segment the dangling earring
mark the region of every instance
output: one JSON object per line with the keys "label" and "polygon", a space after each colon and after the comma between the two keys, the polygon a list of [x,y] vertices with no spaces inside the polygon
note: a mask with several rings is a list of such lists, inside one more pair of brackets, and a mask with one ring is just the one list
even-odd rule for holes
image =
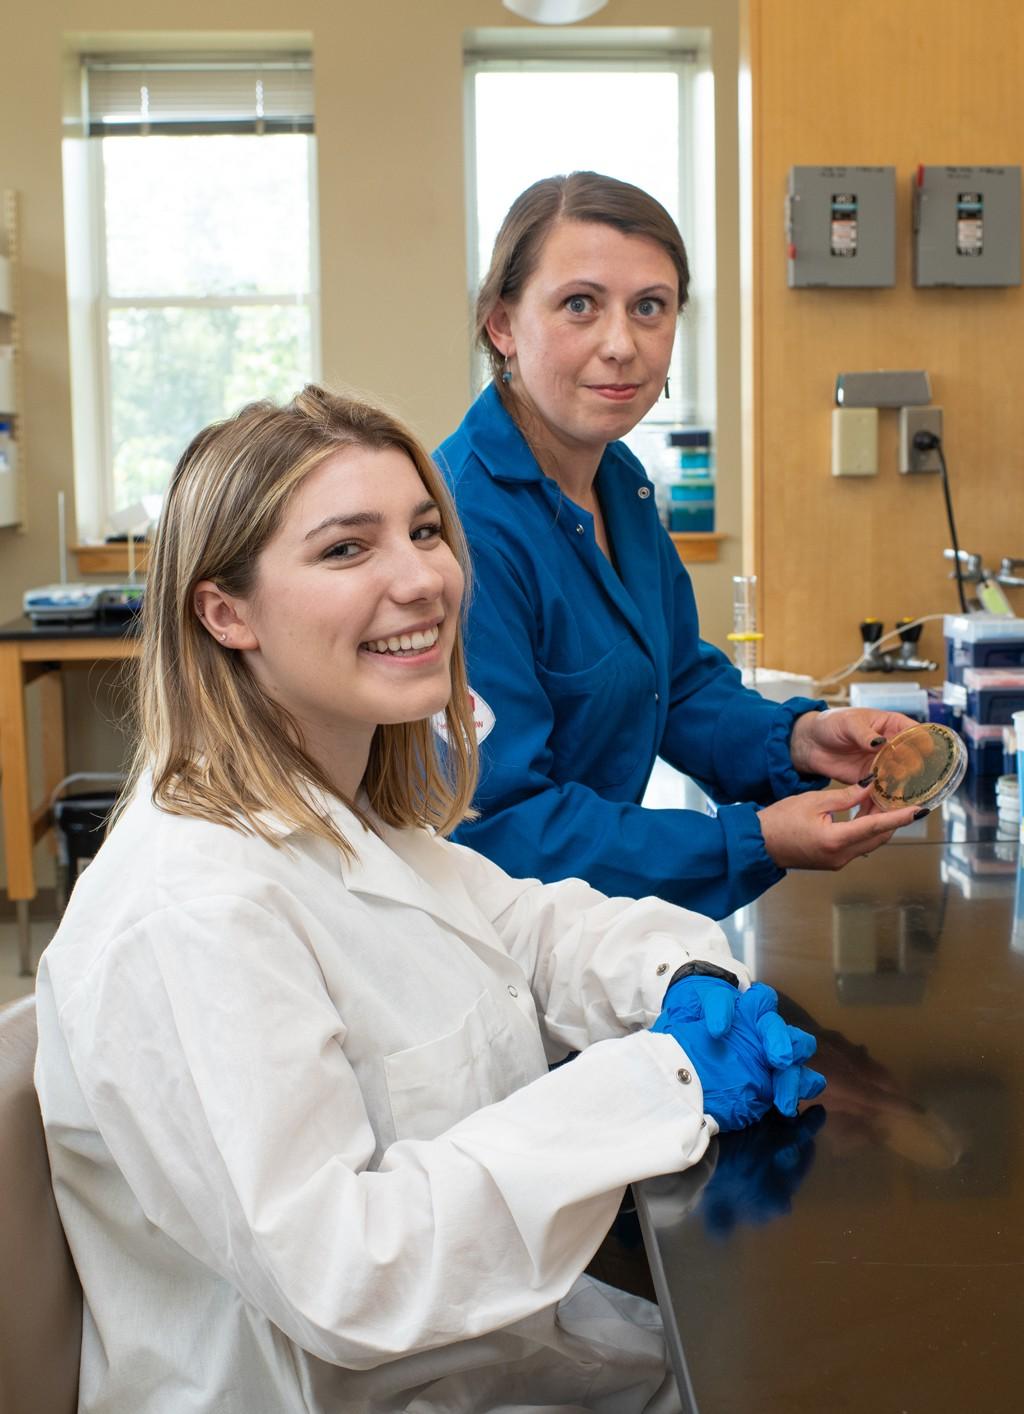
{"label": "dangling earring", "polygon": [[665,399],[670,399],[670,389],[669,380],[670,379],[666,378],[664,389],[664,395]]}
{"label": "dangling earring", "polygon": [[507,385],[511,383],[513,377],[508,354],[504,355],[504,366],[501,375],[501,380],[503,384]]}

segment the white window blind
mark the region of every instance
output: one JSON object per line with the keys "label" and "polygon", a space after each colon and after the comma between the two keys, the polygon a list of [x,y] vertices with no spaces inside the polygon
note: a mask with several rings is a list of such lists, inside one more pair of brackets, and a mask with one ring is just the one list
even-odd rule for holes
{"label": "white window blind", "polygon": [[199,428],[257,397],[285,401],[319,372],[313,71],[308,53],[261,50],[226,54],[90,55],[82,58],[81,79],[86,136],[64,142],[77,503],[80,534],[106,534],[112,512],[164,490],[177,456]]}
{"label": "white window blind", "polygon": [[312,62],[308,55],[286,55],[258,58],[218,59],[148,60],[87,56],[83,60],[83,83],[86,130],[89,136],[219,133],[313,133]]}

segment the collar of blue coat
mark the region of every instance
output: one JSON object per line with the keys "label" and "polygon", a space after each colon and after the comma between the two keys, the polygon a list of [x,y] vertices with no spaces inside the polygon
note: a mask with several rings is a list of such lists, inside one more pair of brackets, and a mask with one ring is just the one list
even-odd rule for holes
{"label": "collar of blue coat", "polygon": [[[492,381],[480,394],[468,410],[459,430],[465,437],[472,451],[489,476],[496,481],[523,482],[553,482],[542,470],[518,426],[501,401],[496,385]],[[635,497],[638,486],[646,486],[653,496],[654,488],[642,465],[623,442],[612,442],[607,445],[598,472],[603,498],[609,493]],[[625,487],[608,479],[608,472],[618,473],[626,468],[630,474],[630,485]],[[442,444],[438,459],[447,475]]]}
{"label": "collar of blue coat", "polygon": [[[649,654],[657,658],[658,650],[646,626],[649,617],[665,614],[661,598],[663,578],[651,572],[650,556],[658,554],[661,537],[654,485],[637,458],[623,442],[607,444],[597,472],[597,486],[616,561],[617,573],[597,547],[592,535],[581,543],[591,571]],[[500,497],[512,493],[509,484],[537,487],[543,496],[560,508],[563,494],[557,482],[545,475],[492,383],[480,394],[466,414],[459,430],[439,448],[438,461],[452,486],[458,487],[465,465],[467,448]],[[474,501],[470,497],[460,507],[472,547],[474,527]],[[572,521],[590,527],[594,517],[571,501],[576,510]],[[529,533],[524,523],[508,525],[508,536]],[[447,450],[458,458],[458,464],[446,465]],[[508,489],[496,490],[502,482]]]}
{"label": "collar of blue coat", "polygon": [[496,386],[492,381],[479,395],[467,412],[461,428],[476,456],[491,476],[498,480],[521,481],[542,481],[547,479],[517,425],[503,405]]}

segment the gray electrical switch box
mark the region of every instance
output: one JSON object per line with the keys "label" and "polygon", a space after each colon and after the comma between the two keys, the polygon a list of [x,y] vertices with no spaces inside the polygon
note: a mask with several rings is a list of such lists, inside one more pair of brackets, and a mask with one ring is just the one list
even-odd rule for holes
{"label": "gray electrical switch box", "polygon": [[860,166],[795,166],[790,169],[786,213],[789,287],[887,287],[895,284],[895,168]]}
{"label": "gray electrical switch box", "polygon": [[954,167],[955,166],[919,166],[913,187],[914,286],[1019,286],[1021,282],[1021,169],[1019,165]]}

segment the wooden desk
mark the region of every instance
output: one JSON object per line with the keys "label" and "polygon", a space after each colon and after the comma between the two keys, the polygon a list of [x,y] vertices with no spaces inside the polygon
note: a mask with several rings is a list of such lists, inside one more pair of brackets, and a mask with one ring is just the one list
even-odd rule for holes
{"label": "wooden desk", "polygon": [[[24,617],[0,626],[0,799],[2,803],[8,896],[15,903],[19,932],[20,969],[24,976],[30,969],[30,903],[37,891],[33,863],[33,846],[52,827],[51,793],[67,773],[62,671],[136,657],[139,649],[135,622],[97,622],[36,625]],[[27,685],[39,682],[42,719],[43,798],[34,806],[30,794],[26,694]]]}

